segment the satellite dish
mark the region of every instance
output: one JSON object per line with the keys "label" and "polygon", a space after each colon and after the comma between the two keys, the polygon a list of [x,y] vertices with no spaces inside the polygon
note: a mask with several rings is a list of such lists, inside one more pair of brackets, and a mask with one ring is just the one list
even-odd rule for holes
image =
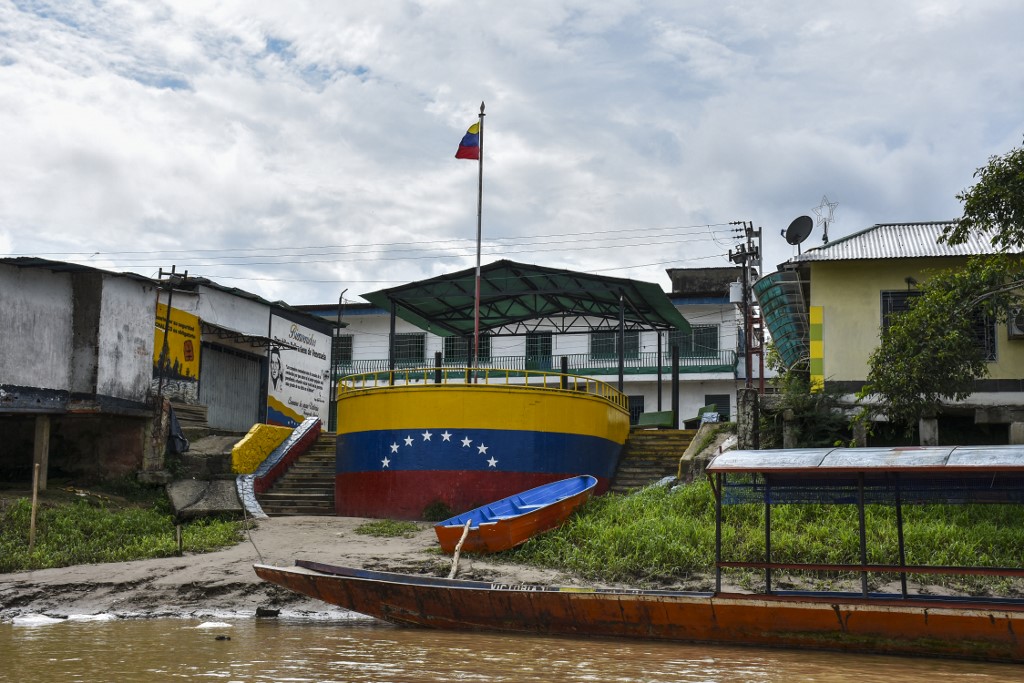
{"label": "satellite dish", "polygon": [[782,233],[786,240],[791,245],[798,245],[805,241],[812,231],[814,223],[812,219],[808,216],[804,215],[794,219],[786,230]]}

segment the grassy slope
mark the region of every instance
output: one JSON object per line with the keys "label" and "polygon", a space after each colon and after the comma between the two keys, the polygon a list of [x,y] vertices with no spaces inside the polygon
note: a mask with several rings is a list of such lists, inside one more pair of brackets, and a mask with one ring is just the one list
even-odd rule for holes
{"label": "grassy slope", "polygon": [[[654,486],[628,496],[608,495],[593,499],[562,528],[534,539],[508,554],[511,559],[575,572],[592,579],[647,584],[687,584],[696,575],[708,576],[714,569],[714,501],[707,481],[702,480],[672,489]],[[1024,517],[1019,506],[1003,505],[927,506],[904,507],[905,544],[908,564],[1021,567],[1024,550]],[[859,540],[856,506],[781,505],[772,507],[772,556],[778,562],[859,563]],[[726,506],[723,527],[723,560],[762,561],[764,556],[764,519],[761,505]],[[898,564],[898,557],[894,508],[869,505],[866,511],[868,563]],[[977,577],[969,578],[928,575],[926,581],[971,593],[1017,593],[1022,587],[1007,580]],[[731,571],[733,579],[744,585],[760,583],[760,572]],[[804,578],[825,586],[842,577],[826,573],[808,574]],[[895,577],[874,576],[872,585]]]}
{"label": "grassy slope", "polygon": [[[92,494],[46,501],[37,513],[35,546],[29,553],[31,503],[29,498],[0,498],[0,573],[93,563],[122,561],[176,555],[177,549],[175,527],[169,504],[161,494],[150,494],[128,501],[110,496]],[[233,545],[241,540],[241,522],[208,517],[183,524],[183,545],[187,552],[203,552]]]}

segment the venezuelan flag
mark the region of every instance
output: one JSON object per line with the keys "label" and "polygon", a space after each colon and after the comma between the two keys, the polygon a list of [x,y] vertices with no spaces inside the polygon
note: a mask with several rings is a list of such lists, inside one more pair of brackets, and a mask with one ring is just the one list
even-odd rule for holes
{"label": "venezuelan flag", "polygon": [[479,159],[480,146],[479,133],[480,128],[479,123],[474,123],[468,130],[460,143],[458,150],[455,156],[458,159]]}

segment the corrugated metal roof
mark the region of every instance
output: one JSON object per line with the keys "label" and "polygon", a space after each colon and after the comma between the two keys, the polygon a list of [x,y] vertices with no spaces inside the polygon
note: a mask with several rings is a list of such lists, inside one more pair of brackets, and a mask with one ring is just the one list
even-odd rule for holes
{"label": "corrugated metal roof", "polygon": [[708,472],[782,472],[793,474],[815,475],[824,471],[837,472],[863,472],[966,471],[1024,471],[1024,445],[1006,446],[959,446],[929,447],[792,449],[749,451],[728,451],[713,458],[707,467]]}
{"label": "corrugated metal roof", "polygon": [[953,246],[937,243],[938,238],[947,227],[954,225],[955,221],[878,224],[821,246],[810,249],[792,259],[797,262],[804,262],[887,259],[965,256],[998,253],[998,249],[992,246],[989,234],[972,234],[964,244]]}

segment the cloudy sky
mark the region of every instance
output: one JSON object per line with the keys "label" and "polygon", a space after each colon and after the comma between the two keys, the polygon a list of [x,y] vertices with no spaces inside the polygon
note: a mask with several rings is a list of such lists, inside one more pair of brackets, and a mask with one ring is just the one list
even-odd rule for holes
{"label": "cloudy sky", "polygon": [[[475,265],[478,164],[453,158],[460,139],[486,101],[482,262],[501,258],[656,282],[668,289],[665,268],[723,266],[738,242],[732,220],[763,227],[765,271],[796,253],[779,234],[798,215],[814,216],[825,195],[837,204],[829,234],[835,238],[881,222],[945,220],[960,216],[956,193],[971,185],[973,170],[1024,141],[1024,7],[1019,0],[750,1],[522,0],[515,2],[424,0],[392,1],[0,0],[0,256],[42,256],[151,275],[172,266],[294,305],[358,299],[358,294]],[[820,226],[802,248],[821,244]]]}

